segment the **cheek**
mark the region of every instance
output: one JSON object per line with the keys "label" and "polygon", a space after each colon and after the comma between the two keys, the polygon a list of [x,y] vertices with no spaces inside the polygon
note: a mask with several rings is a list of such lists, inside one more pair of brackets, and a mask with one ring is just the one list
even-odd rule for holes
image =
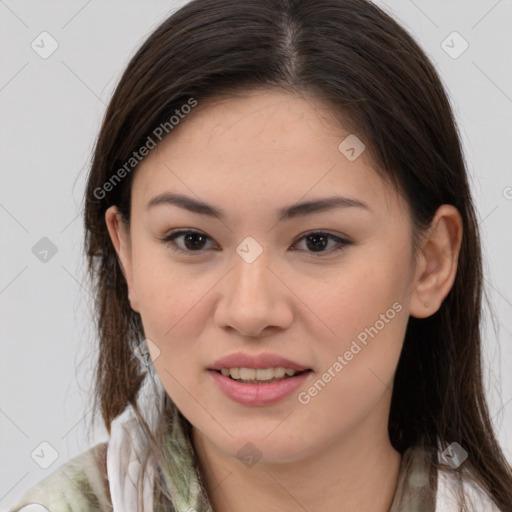
{"label": "cheek", "polygon": [[194,380],[196,373],[192,369],[199,366],[196,340],[200,339],[201,325],[197,318],[203,313],[201,300],[208,288],[204,289],[209,279],[190,276],[175,264],[171,264],[169,259],[157,254],[145,256],[141,251],[140,257],[134,260],[134,284],[145,335],[158,349],[152,355],[154,367],[167,393],[181,410],[189,411],[190,396],[186,390],[194,389],[195,396],[201,399],[201,392]]}
{"label": "cheek", "polygon": [[329,380],[329,375],[344,376],[332,379],[337,382],[331,388],[343,393],[347,391],[346,401],[361,400],[368,390],[389,384],[395,371],[402,346],[408,319],[406,304],[407,277],[403,259],[398,259],[399,248],[395,251],[389,250],[386,255],[382,248],[373,254],[369,251],[356,262],[348,261],[346,267],[323,288],[323,292],[310,296],[308,300],[321,322],[317,319],[312,320],[311,328],[317,343],[319,358],[320,373],[330,372],[323,380]]}
{"label": "cheek", "polygon": [[[392,281],[388,279],[377,280],[373,273],[353,274],[350,280],[329,293],[317,304],[326,324],[335,332],[320,336],[315,336],[317,371],[315,378],[301,396],[301,403],[309,403],[317,411],[326,410],[333,423],[333,435],[340,425],[347,429],[355,425],[385,398],[391,396],[393,379],[402,347],[408,316]],[[327,428],[321,422],[318,428]]]}
{"label": "cheek", "polygon": [[384,320],[388,332],[388,326],[395,323],[394,319],[399,316],[397,310],[404,309],[404,291],[407,285],[399,266],[392,263],[385,264],[381,261],[378,265],[373,261],[364,262],[360,257],[357,263],[347,265],[333,276],[312,294],[315,283],[308,281],[309,286],[296,286],[297,294],[305,298],[305,302],[316,315],[318,329],[325,333],[323,339],[331,339],[334,343],[342,346],[370,327],[377,323],[377,327],[382,330]]}
{"label": "cheek", "polygon": [[192,282],[187,282],[177,266],[171,264],[170,260],[162,249],[152,244],[145,244],[139,243],[133,251],[133,286],[144,327],[146,336],[151,339],[153,337],[155,341],[162,340],[166,332],[172,329],[173,327],[186,312],[187,303],[190,298],[190,290],[193,286]]}
{"label": "cheek", "polygon": [[197,352],[194,348],[195,340],[199,340],[208,314],[204,308],[208,305],[208,291],[212,289],[219,280],[222,274],[205,270],[201,265],[174,262],[165,249],[149,244],[143,247],[141,243],[139,249],[133,253],[133,282],[145,335],[159,347],[161,357],[158,362],[167,361],[178,372],[186,360],[188,368],[197,363]]}

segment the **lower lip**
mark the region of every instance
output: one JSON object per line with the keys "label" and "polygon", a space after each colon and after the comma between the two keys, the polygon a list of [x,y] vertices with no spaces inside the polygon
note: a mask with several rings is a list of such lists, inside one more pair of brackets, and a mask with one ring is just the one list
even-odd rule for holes
{"label": "lower lip", "polygon": [[271,383],[255,384],[242,383],[225,376],[214,370],[208,370],[208,372],[213,378],[220,388],[223,393],[229,398],[238,403],[251,406],[263,406],[276,403],[288,396],[300,387],[312,371],[306,371],[296,376],[277,381]]}

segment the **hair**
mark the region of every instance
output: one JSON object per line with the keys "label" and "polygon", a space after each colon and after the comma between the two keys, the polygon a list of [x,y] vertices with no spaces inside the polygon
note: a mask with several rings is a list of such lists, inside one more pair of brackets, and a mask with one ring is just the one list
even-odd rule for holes
{"label": "hair", "polygon": [[[483,387],[481,351],[482,259],[478,225],[454,113],[437,72],[418,44],[391,16],[367,0],[194,0],[177,10],[152,32],[128,64],[109,103],[95,146],[85,194],[85,246],[89,273],[96,296],[95,312],[99,341],[94,394],[94,415],[100,412],[109,434],[112,421],[130,404],[139,414],[136,397],[147,370],[132,353],[145,337],[140,315],[129,307],[127,285],[105,223],[105,210],[115,204],[129,226],[132,172],[113,182],[121,166],[180,109],[193,99],[200,105],[206,100],[230,96],[250,90],[277,88],[292,94],[318,98],[332,108],[333,115],[362,139],[378,174],[393,184],[407,201],[413,225],[413,249],[441,204],[455,205],[463,220],[463,236],[454,284],[436,313],[425,319],[410,317],[394,380],[388,428],[391,445],[401,453],[418,444],[428,452],[431,468],[436,469],[438,449],[456,441],[466,450],[474,478],[484,487],[498,507],[508,511],[512,502],[512,471],[496,439]],[[162,402],[158,433],[165,431],[176,412],[168,395]],[[165,464],[155,433],[144,427],[151,441],[151,451],[160,464]],[[179,415],[186,428],[191,428],[186,419]]]}

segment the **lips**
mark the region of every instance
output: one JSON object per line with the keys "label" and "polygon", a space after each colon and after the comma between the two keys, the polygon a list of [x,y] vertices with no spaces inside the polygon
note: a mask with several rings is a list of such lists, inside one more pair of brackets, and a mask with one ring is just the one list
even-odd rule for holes
{"label": "lips", "polygon": [[[248,406],[271,406],[288,397],[306,381],[313,372],[311,368],[290,359],[271,353],[250,354],[238,352],[226,356],[214,362],[207,370],[219,390],[232,401]],[[238,380],[220,373],[222,368],[232,369],[236,368],[240,369],[244,368],[253,369],[282,368],[291,369],[298,373],[293,376],[285,376],[277,380],[266,381]]]}
{"label": "lips", "polygon": [[254,407],[272,406],[289,397],[302,386],[309,377],[311,372],[304,371],[294,376],[277,381],[268,383],[263,382],[255,384],[234,380],[228,377],[224,376],[219,372],[214,370],[209,370],[208,373],[213,380],[214,385],[228,398],[232,401],[245,406]]}
{"label": "lips", "polygon": [[283,367],[293,369],[298,372],[311,369],[308,367],[300,364],[296,362],[272,353],[265,353],[254,355],[243,353],[234,353],[215,361],[208,369],[219,371],[223,368],[248,368],[259,369]]}

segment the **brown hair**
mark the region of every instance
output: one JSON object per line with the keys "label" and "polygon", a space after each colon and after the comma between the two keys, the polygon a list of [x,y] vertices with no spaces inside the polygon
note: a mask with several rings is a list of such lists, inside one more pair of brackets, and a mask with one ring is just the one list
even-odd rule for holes
{"label": "brown hair", "polygon": [[[443,448],[455,441],[465,449],[475,476],[502,510],[509,510],[512,499],[512,471],[495,437],[482,384],[481,342],[482,262],[478,227],[458,133],[450,103],[433,65],[411,36],[386,13],[367,0],[193,0],[169,17],[148,37],[128,65],[109,103],[94,152],[85,198],[85,230],[89,272],[95,286],[99,344],[94,403],[110,433],[111,422],[130,404],[136,408],[136,396],[146,371],[132,353],[144,338],[140,315],[131,309],[127,296],[127,286],[105,224],[105,210],[116,204],[129,224],[132,171],[105,193],[104,185],[156,129],[192,98],[200,101],[260,87],[278,87],[294,94],[314,95],[327,103],[364,141],[378,172],[395,185],[408,201],[417,237],[429,224],[440,204],[453,204],[461,213],[464,233],[454,285],[436,313],[424,320],[410,317],[395,377],[389,421],[389,434],[392,445],[401,453],[411,446],[422,444],[430,455],[432,467],[437,466],[438,439]],[[162,406],[162,415],[169,415],[170,400],[167,396]]]}

